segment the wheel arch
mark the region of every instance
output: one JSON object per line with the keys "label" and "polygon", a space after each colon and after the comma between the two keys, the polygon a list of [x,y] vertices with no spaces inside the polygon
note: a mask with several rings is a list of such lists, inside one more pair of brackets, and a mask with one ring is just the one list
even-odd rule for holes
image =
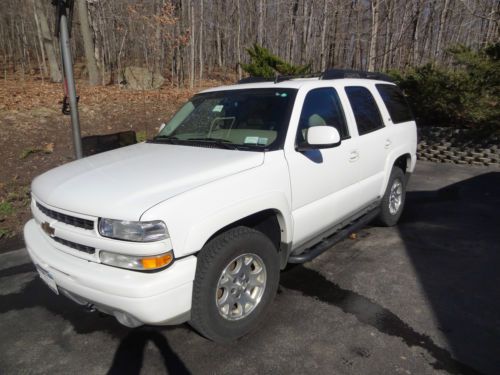
{"label": "wheel arch", "polygon": [[284,219],[281,213],[275,209],[264,209],[266,210],[259,211],[242,218],[223,227],[210,236],[205,243],[208,242],[218,235],[234,227],[243,226],[254,229],[262,233],[267,236],[279,251],[280,246],[284,239],[283,236],[284,228]]}
{"label": "wheel arch", "polygon": [[393,167],[396,166],[402,169],[403,173],[407,176],[406,180],[408,180],[409,175],[412,171],[412,167],[414,164],[411,153],[403,150],[399,150],[392,153],[390,157],[387,160],[385,169],[385,173],[384,182],[382,188],[380,192],[380,196],[383,196],[388,184],[391,173]]}
{"label": "wheel arch", "polygon": [[279,207],[262,206],[255,201],[253,202],[246,202],[243,206],[233,207],[233,209],[224,209],[199,221],[192,226],[188,234],[182,247],[182,255],[191,253],[195,253],[202,249],[205,244],[219,234],[231,228],[239,226],[246,226],[258,230],[268,237],[278,250],[282,249],[282,245],[291,242],[292,230],[292,222],[291,215],[287,206]]}

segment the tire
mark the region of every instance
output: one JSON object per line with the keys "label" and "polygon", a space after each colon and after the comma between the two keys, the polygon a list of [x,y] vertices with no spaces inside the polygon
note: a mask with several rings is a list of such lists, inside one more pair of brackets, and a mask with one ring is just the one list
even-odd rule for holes
{"label": "tire", "polygon": [[[195,278],[194,282],[190,325],[202,335],[211,340],[218,342],[229,342],[237,339],[245,335],[255,328],[263,318],[275,296],[278,288],[280,270],[278,251],[267,236],[253,229],[239,226],[219,235],[207,243],[199,253]],[[248,299],[250,294],[254,299]]]}
{"label": "tire", "polygon": [[377,221],[379,225],[388,227],[396,225],[400,218],[404,208],[406,193],[406,179],[402,170],[398,167],[393,167],[388,183],[387,187],[381,202],[380,211]]}

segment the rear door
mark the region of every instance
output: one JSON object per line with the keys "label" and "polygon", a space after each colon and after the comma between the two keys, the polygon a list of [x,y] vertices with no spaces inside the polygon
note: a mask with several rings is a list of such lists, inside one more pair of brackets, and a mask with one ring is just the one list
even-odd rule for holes
{"label": "rear door", "polygon": [[[410,152],[412,160],[416,160],[416,126],[413,115],[409,107],[404,95],[396,85],[390,83],[376,84],[376,88],[386,108],[381,107],[384,117],[388,119],[388,123],[387,127],[388,133],[388,138],[392,144],[390,149],[393,152],[388,156],[389,160],[393,160],[403,154]],[[412,171],[409,164],[409,171]]]}
{"label": "rear door", "polygon": [[359,159],[358,163],[360,191],[359,199],[363,205],[367,205],[380,197],[380,193],[384,180],[386,159],[392,144],[388,131],[379,109],[379,105],[374,95],[371,90],[376,89],[369,86],[349,86],[344,87],[350,105],[349,109],[354,117],[359,136],[358,137],[355,157]]}

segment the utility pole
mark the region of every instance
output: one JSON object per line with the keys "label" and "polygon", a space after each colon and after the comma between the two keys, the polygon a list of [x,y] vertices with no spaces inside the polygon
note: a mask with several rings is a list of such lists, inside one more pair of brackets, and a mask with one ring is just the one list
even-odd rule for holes
{"label": "utility pole", "polygon": [[[52,5],[56,6],[56,31],[55,36],[59,39],[61,51],[64,77],[63,78],[65,94],[62,110],[63,114],[71,114],[71,119],[74,149],[76,159],[80,159],[83,157],[81,136],[79,120],[78,105],[78,99],[76,93],[76,87],[73,72],[73,63],[71,53],[70,44],[72,17],[74,4],[74,0],[52,0]],[[68,105],[69,98],[69,107]]]}

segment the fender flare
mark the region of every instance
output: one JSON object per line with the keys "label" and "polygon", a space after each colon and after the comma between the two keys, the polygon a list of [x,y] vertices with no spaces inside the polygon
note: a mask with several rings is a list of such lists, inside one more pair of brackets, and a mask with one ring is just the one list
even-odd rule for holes
{"label": "fender flare", "polygon": [[382,188],[380,192],[380,196],[382,197],[386,191],[392,169],[397,159],[402,156],[405,155],[410,158],[407,168],[410,169],[413,162],[411,152],[407,150],[406,146],[402,146],[392,150],[386,160],[385,169],[384,182],[383,180]]}
{"label": "fender flare", "polygon": [[224,228],[240,220],[257,213],[270,210],[276,212],[281,231],[281,241],[285,243],[291,242],[293,231],[293,222],[290,208],[286,198],[283,194],[277,192],[275,193],[270,193],[255,197],[230,205],[220,208],[218,211],[209,213],[199,220],[192,224],[180,250],[182,254],[189,254],[198,252],[213,235]]}

